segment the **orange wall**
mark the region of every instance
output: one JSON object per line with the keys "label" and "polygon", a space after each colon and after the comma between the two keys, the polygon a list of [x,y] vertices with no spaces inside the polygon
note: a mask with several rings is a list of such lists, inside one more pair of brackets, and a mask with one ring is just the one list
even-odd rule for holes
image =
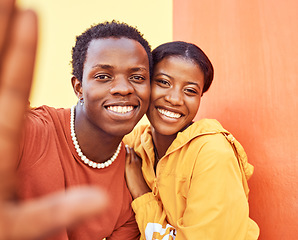
{"label": "orange wall", "polygon": [[251,217],[257,222],[261,230],[260,240],[293,240],[298,238],[298,156],[297,152],[298,146],[298,101],[296,96],[298,92],[298,0],[249,0],[173,0],[173,40],[183,40],[193,42],[202,48],[210,58],[215,68],[215,78],[210,90],[204,95],[197,119],[204,117],[216,118],[242,143],[247,152],[250,161],[255,167],[255,172],[249,183],[251,189],[250,202]]}

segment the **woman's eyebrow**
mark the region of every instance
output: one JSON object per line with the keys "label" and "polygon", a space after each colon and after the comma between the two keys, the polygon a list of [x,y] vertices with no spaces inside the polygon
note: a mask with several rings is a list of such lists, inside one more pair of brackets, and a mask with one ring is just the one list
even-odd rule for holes
{"label": "woman's eyebrow", "polygon": [[159,73],[153,76],[161,76],[159,75],[165,76],[171,79],[172,79],[174,78],[169,75],[165,73],[161,72],[162,73]]}
{"label": "woman's eyebrow", "polygon": [[195,85],[199,87],[199,84],[195,82],[193,82],[189,81],[185,83]]}

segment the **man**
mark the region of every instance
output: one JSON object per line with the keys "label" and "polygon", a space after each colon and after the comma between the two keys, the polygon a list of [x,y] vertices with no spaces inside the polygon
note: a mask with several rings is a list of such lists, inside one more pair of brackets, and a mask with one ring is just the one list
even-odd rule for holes
{"label": "man", "polygon": [[[147,110],[150,93],[150,79],[151,53],[149,44],[137,30],[125,24],[112,22],[95,25],[77,38],[76,45],[73,49],[73,75],[72,82],[74,90],[80,101],[72,110],[66,109],[56,109],[45,106],[31,110],[26,114],[25,128],[21,143],[21,149],[18,164],[18,174],[20,181],[18,194],[23,199],[29,199],[74,186],[89,185],[96,185],[105,190],[109,199],[109,204],[101,214],[73,228],[65,229],[52,239],[100,239],[105,237],[109,239],[136,239],[139,234],[130,205],[131,197],[124,180],[124,164],[125,150],[121,143],[123,136],[131,131],[135,125]],[[99,197],[98,202],[103,201]]]}

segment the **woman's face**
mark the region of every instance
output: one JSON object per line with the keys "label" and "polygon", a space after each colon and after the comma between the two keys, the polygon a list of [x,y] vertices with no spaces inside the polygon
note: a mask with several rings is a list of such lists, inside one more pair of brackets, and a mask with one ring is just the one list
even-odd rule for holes
{"label": "woman's face", "polygon": [[204,83],[204,75],[199,66],[195,62],[185,58],[176,56],[170,56],[165,58],[157,64],[155,65],[151,85],[151,100],[149,108],[147,112],[147,116],[155,131],[163,135],[175,135],[175,134],[189,125],[195,117],[199,107]]}

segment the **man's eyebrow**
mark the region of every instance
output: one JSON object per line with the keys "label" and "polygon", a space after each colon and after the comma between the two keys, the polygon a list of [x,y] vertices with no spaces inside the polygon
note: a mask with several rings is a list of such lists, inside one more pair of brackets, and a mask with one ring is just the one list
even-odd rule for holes
{"label": "man's eyebrow", "polygon": [[[97,64],[95,65],[91,68],[95,68],[110,69],[114,69],[114,67],[108,64]],[[148,72],[148,69],[144,67],[134,67],[130,69],[130,70],[134,72],[139,71],[144,71]]]}
{"label": "man's eyebrow", "polygon": [[138,71],[144,71],[148,72],[148,69],[144,67],[135,67],[131,68],[131,71],[135,71],[133,72]]}
{"label": "man's eyebrow", "polygon": [[109,69],[113,69],[113,66],[106,64],[97,64],[93,66],[92,67],[92,68],[96,68]]}

